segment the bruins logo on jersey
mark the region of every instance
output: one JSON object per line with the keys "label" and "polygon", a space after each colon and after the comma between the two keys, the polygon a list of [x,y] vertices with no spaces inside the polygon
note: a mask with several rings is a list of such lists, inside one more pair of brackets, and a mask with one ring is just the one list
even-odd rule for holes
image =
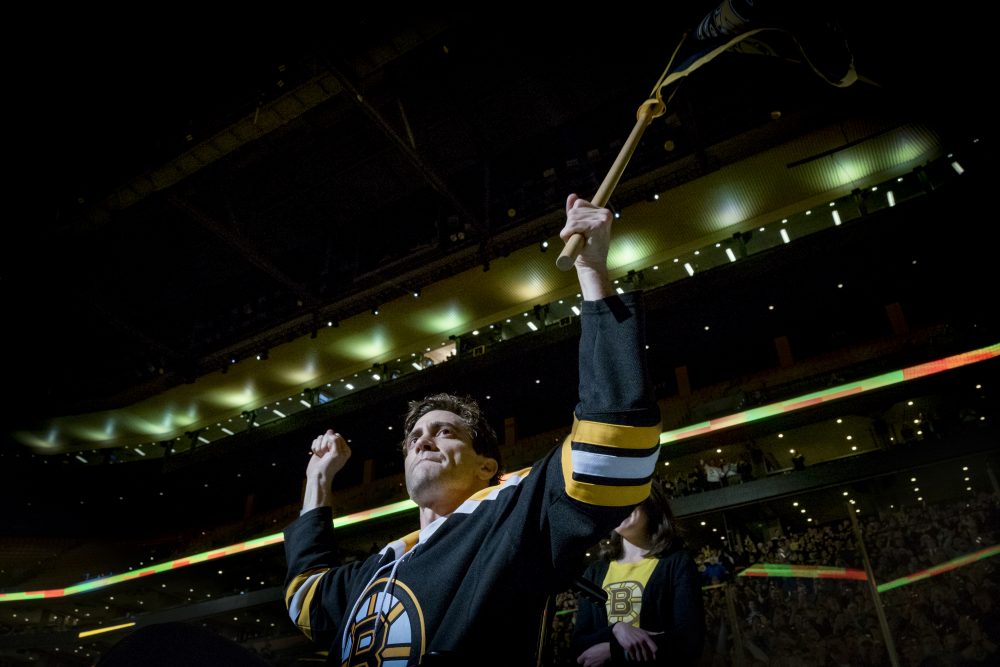
{"label": "bruins logo on jersey", "polygon": [[607,588],[608,598],[606,605],[609,624],[620,622],[637,626],[642,602],[643,586],[637,581],[624,581],[610,584]]}
{"label": "bruins logo on jersey", "polygon": [[412,592],[405,584],[395,581],[387,594],[383,592],[388,578],[380,578],[371,584],[362,595],[364,600],[351,622],[347,642],[342,648],[341,667],[401,667],[413,663],[423,654],[425,643],[425,630],[422,609]]}

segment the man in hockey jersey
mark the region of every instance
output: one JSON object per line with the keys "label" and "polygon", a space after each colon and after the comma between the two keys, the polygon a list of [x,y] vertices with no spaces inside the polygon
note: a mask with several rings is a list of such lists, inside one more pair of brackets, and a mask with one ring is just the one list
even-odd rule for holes
{"label": "man in hockey jersey", "polygon": [[343,437],[331,430],[313,440],[301,516],[284,531],[288,569],[285,598],[292,621],[308,636],[328,651],[330,664],[399,666],[424,664],[534,665],[541,614],[549,595],[566,589],[579,568],[582,552],[622,521],[647,496],[658,453],[659,415],[645,363],[643,314],[638,293],[618,295],[609,283],[607,262],[612,214],[570,194],[562,239],[579,232],[588,239],[575,265],[582,296],[579,399],[569,437],[530,468],[512,473],[496,486],[501,461],[495,438],[474,402],[443,394],[413,403],[405,424],[405,473],[408,492],[419,507],[420,529],[390,544],[364,561],[335,566],[330,484],[351,453]]}

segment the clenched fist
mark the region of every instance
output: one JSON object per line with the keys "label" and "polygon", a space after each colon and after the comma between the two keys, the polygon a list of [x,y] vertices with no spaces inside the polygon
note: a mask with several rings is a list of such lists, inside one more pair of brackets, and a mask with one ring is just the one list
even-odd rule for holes
{"label": "clenched fist", "polygon": [[351,455],[351,451],[346,441],[339,433],[335,433],[332,429],[328,429],[326,433],[314,439],[311,446],[312,455],[307,466],[306,477],[329,481],[342,469]]}
{"label": "clenched fist", "polygon": [[306,472],[306,486],[303,502],[302,513],[321,506],[332,506],[331,485],[333,478],[344,466],[350,457],[351,451],[346,441],[340,434],[328,429],[326,433],[314,439],[311,446],[311,453]]}

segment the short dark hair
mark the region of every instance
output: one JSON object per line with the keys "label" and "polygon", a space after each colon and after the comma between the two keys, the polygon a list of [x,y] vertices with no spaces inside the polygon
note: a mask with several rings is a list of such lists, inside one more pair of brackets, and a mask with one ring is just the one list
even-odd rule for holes
{"label": "short dark hair", "polygon": [[495,460],[497,464],[497,472],[490,481],[490,485],[498,484],[504,468],[497,435],[477,402],[469,396],[461,396],[445,393],[441,393],[428,396],[421,400],[410,401],[408,411],[404,421],[404,440],[401,448],[406,451],[406,439],[418,420],[430,411],[439,410],[451,412],[459,417],[471,433],[473,450],[478,454]]}
{"label": "short dark hair", "polygon": [[[676,523],[670,504],[668,495],[660,479],[655,477],[651,481],[650,495],[640,504],[647,517],[647,530],[652,546],[646,558],[657,558],[669,551],[680,538],[680,531]],[[622,536],[613,530],[608,541],[601,543],[599,556],[608,561],[613,561],[622,557],[623,553]]]}

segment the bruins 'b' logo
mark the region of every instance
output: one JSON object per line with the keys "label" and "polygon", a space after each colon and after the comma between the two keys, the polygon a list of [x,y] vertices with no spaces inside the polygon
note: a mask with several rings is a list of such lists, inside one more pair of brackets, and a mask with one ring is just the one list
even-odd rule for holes
{"label": "bruins 'b' logo", "polygon": [[606,605],[609,624],[620,622],[628,624],[637,624],[641,608],[643,586],[637,581],[625,581],[612,584],[607,588],[608,598]]}
{"label": "bruins 'b' logo", "polygon": [[409,664],[415,664],[423,652],[425,641],[425,631],[422,611],[412,592],[405,584],[395,581],[386,594],[385,590],[387,578],[381,578],[371,584],[363,594],[364,601],[351,621],[347,642],[342,648],[341,667],[404,667]]}

